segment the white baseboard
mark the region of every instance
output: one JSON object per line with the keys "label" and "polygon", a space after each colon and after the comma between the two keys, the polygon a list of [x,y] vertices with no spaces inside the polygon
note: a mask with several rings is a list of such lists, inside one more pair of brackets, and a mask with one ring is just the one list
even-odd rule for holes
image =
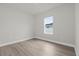
{"label": "white baseboard", "polygon": [[39,39],[48,41],[56,43],[67,46],[75,48],[75,46],[70,44],[60,42],[52,40],[50,40],[45,38],[39,37],[35,37]]}
{"label": "white baseboard", "polygon": [[[29,39],[35,38],[33,37],[28,38],[24,37],[24,38],[16,40],[16,41],[9,42],[1,44],[0,43],[0,47],[1,47],[13,44],[21,42],[27,40],[31,40]],[[60,42],[51,40],[45,38],[39,37],[35,37],[36,38],[43,40],[44,40],[56,43],[67,46],[75,48],[74,47],[76,46],[69,44]]]}
{"label": "white baseboard", "polygon": [[0,43],[0,47],[1,47],[13,44],[18,43],[23,41],[32,39],[33,37],[28,38],[24,37],[24,38],[19,39],[15,41],[5,43],[1,44]]}

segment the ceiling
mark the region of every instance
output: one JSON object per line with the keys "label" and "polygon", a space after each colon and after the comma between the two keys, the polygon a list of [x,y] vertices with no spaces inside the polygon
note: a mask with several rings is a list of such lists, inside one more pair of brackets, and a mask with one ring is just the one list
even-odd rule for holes
{"label": "ceiling", "polygon": [[63,4],[64,3],[0,3],[0,7],[4,7],[11,8],[22,11],[28,13],[33,14],[37,14],[48,10],[55,7]]}

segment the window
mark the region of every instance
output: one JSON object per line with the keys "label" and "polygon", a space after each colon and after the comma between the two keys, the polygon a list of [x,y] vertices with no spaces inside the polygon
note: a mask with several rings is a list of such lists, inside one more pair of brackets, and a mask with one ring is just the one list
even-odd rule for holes
{"label": "window", "polygon": [[53,34],[53,16],[48,16],[50,17],[45,17],[44,20],[44,34]]}

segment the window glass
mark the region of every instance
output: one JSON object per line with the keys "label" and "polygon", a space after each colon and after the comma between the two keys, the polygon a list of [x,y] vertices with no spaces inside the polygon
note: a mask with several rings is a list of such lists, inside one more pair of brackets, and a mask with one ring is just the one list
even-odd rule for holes
{"label": "window glass", "polygon": [[44,20],[44,33],[47,34],[53,34],[53,16],[48,16],[50,17],[45,17]]}

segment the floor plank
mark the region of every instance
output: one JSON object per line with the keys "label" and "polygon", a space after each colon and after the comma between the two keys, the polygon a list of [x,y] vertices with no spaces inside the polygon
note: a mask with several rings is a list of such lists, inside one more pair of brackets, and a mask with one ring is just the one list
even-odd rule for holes
{"label": "floor plank", "polygon": [[58,44],[46,41],[39,39],[34,38],[34,39],[29,40],[22,42],[10,45],[2,47],[0,47],[0,56],[75,56],[75,53],[74,48],[65,46],[63,45]]}

